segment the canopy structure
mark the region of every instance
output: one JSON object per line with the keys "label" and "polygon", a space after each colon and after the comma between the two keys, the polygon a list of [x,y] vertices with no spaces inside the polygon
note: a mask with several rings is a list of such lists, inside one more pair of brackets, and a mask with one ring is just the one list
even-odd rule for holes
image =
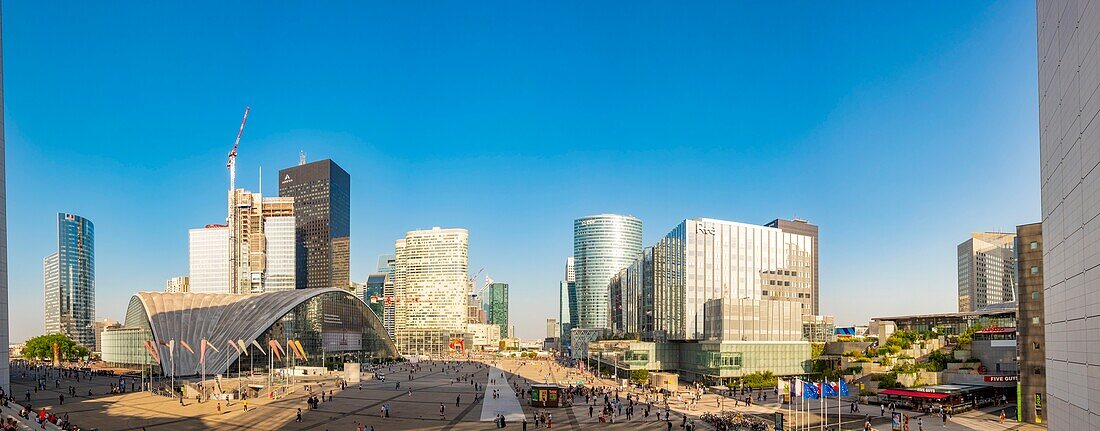
{"label": "canopy structure", "polygon": [[[363,358],[397,358],[397,350],[377,316],[366,304],[346,290],[334,288],[304,289],[256,294],[230,294],[139,292],[132,297],[126,313],[126,326],[145,329],[151,336],[158,352],[160,369],[175,375],[197,375],[202,370],[202,340],[214,346],[205,351],[205,370],[207,374],[225,373],[234,361],[250,362],[243,355],[263,356],[262,363],[266,367],[270,340],[276,340],[284,350],[280,355],[293,354],[286,344],[287,339],[301,342],[307,357],[299,364],[320,363],[326,355],[353,354]],[[251,346],[255,340],[262,348],[251,347],[240,351],[229,342]],[[194,353],[184,348],[183,343],[191,347]]]}

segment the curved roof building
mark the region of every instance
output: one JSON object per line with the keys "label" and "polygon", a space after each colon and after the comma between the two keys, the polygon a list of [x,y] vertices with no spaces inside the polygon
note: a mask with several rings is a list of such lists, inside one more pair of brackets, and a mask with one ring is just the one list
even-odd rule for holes
{"label": "curved roof building", "polygon": [[[291,354],[286,345],[287,339],[299,341],[306,352],[306,360],[296,359],[296,365],[321,365],[323,360],[338,362],[397,357],[398,353],[377,315],[361,300],[345,290],[334,288],[304,289],[256,294],[171,293],[153,292],[139,292],[132,297],[127,310],[124,330],[141,334],[140,339],[105,342],[104,361],[137,364],[149,357],[142,345],[150,338],[156,345],[160,359],[159,364],[166,374],[195,375],[202,371],[200,348],[204,339],[213,346],[205,351],[205,374],[215,374],[237,369],[239,358],[242,371],[252,366],[267,368],[269,340],[276,340]],[[254,340],[264,349],[250,347],[242,353],[228,344],[232,341],[250,346]],[[123,360],[126,355],[118,355],[123,350],[140,353]],[[193,354],[181,346],[181,340],[194,349]],[[176,346],[171,355],[167,344]]]}

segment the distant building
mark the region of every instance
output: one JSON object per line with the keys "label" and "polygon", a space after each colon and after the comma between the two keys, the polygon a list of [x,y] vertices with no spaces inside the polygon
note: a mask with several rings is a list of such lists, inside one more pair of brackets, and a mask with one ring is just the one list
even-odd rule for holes
{"label": "distant building", "polygon": [[1020,373],[1020,390],[1023,402],[1020,409],[1021,421],[1038,424],[1047,423],[1044,408],[1047,399],[1046,390],[1047,383],[1045,362],[1046,354],[1044,307],[1043,242],[1041,222],[1017,226],[1015,248],[1017,256],[1018,298],[1017,344]]}
{"label": "distant building", "polygon": [[95,321],[93,325],[94,329],[94,335],[96,348],[95,352],[99,353],[103,347],[102,340],[102,335],[105,330],[111,329],[122,328],[120,322],[106,318],[104,319]]}
{"label": "distant building", "polygon": [[388,333],[392,338],[394,335],[394,308],[395,304],[394,295],[394,287],[396,256],[393,254],[379,255],[377,272],[386,274],[384,281],[382,299],[383,308],[382,319]]}
{"label": "distant building", "polygon": [[515,335],[515,329],[514,325],[508,323],[507,328],[507,337],[512,339],[516,338]]}
{"label": "distant building", "polygon": [[508,334],[509,316],[509,300],[508,293],[509,285],[506,283],[493,283],[488,287],[487,310],[487,319],[488,323],[496,325],[500,328],[501,338],[513,338]]}
{"label": "distant building", "polygon": [[636,217],[612,214],[600,214],[578,218],[574,222],[574,266],[578,314],[576,320],[570,320],[574,328],[593,328],[602,329],[611,327],[609,320],[610,315],[608,283],[613,275],[629,265],[642,253],[642,222]]}
{"label": "distant building", "polygon": [[837,341],[835,321],[833,316],[806,315],[802,317],[802,333],[803,339],[813,343],[821,343]]}
{"label": "distant building", "polygon": [[89,220],[73,214],[59,213],[57,217],[57,235],[56,252],[44,258],[45,320],[45,333],[63,333],[79,344],[88,347],[92,352],[96,350],[93,322],[95,315],[95,273],[94,226]]}
{"label": "distant building", "polygon": [[1016,288],[1015,281],[1015,233],[985,232],[975,232],[969,239],[958,245],[957,249],[958,261],[958,311],[963,312],[973,311],[990,305],[1013,302]]}
{"label": "distant building", "polygon": [[546,338],[558,338],[558,333],[560,329],[556,319],[547,319],[546,324]]}
{"label": "distant building", "polygon": [[364,302],[382,319],[384,315],[384,305],[385,299],[384,294],[384,290],[389,274],[380,272],[368,275],[367,280],[360,295]]}
{"label": "distant building", "polygon": [[405,353],[418,353],[439,354],[447,350],[451,337],[467,330],[468,234],[467,229],[443,229],[436,227],[429,230],[416,230],[407,232],[405,238],[395,241],[394,304],[394,333],[399,351]]}
{"label": "distant building", "polygon": [[499,327],[495,325],[482,323],[469,324],[467,332],[471,333],[472,341],[472,346],[473,350],[488,350],[492,351],[499,350],[499,343],[501,339]]}
{"label": "distant building", "polygon": [[296,288],[322,288],[333,287],[350,290],[350,175],[332,160],[323,160],[279,170],[279,196],[294,198],[294,211],[296,227]]}
{"label": "distant building", "polygon": [[567,257],[565,277],[559,286],[559,303],[560,341],[563,350],[567,349],[570,345],[570,335],[576,321],[578,310],[577,305],[576,284],[574,266],[574,257]]}
{"label": "distant building", "polygon": [[291,290],[295,288],[295,232],[294,199],[285,197],[263,197],[258,193],[253,193],[243,189],[237,189],[231,195],[229,210],[233,213],[229,247],[232,264],[229,269],[230,293],[261,293],[267,291]]}
{"label": "distant building", "polygon": [[203,228],[189,229],[189,274],[190,291],[194,293],[232,293],[230,285],[229,260],[229,228],[224,225],[208,225]]}
{"label": "distant building", "polygon": [[171,278],[166,281],[165,293],[185,293],[190,292],[189,276],[177,276]]}

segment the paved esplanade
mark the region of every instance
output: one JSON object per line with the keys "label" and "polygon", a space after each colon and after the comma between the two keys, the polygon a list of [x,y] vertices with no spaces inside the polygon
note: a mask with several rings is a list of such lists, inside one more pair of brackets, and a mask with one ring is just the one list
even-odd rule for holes
{"label": "paved esplanade", "polygon": [[[506,422],[519,423],[524,419],[524,413],[516,394],[501,369],[492,366],[489,373],[489,378],[485,386],[485,392],[480,421],[493,421],[498,414],[505,415]],[[500,395],[497,399],[493,397],[494,390]]]}

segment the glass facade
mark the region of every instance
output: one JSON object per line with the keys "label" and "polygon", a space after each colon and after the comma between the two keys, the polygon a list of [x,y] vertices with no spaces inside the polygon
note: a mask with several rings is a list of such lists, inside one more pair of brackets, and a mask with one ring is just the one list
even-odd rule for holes
{"label": "glass facade", "polygon": [[813,309],[815,238],[787,232],[778,228],[701,218],[684,221],[617,275],[608,285],[616,332],[639,334],[642,339],[661,341],[667,340],[786,341],[801,339],[801,319]]}
{"label": "glass facade", "polygon": [[145,341],[153,339],[151,333],[146,329],[135,327],[123,327],[104,330],[101,337],[103,343],[102,350],[102,360],[109,365],[126,367],[134,365],[155,364],[156,362],[149,354],[144,345]]}
{"label": "glass facade", "polygon": [[381,320],[384,314],[383,306],[384,304],[384,290],[387,279],[389,275],[385,273],[373,273],[368,276],[365,285],[360,293],[362,299]]}
{"label": "glass facade", "polygon": [[465,331],[468,312],[468,231],[464,229],[443,229],[437,227],[429,230],[408,231],[405,238],[395,241],[396,256],[392,302],[394,335],[402,352],[408,352],[411,346],[424,346],[420,341],[414,341],[411,329],[439,330],[448,333]]}
{"label": "glass facade", "polygon": [[642,252],[642,223],[639,219],[629,216],[609,214],[601,214],[576,219],[574,223],[574,274],[576,281],[577,307],[577,319],[572,321],[574,328],[611,328],[608,283],[615,274],[632,263]]}
{"label": "glass facade", "polygon": [[280,197],[293,197],[296,222],[296,284],[298,289],[334,287],[350,290],[350,175],[334,162],[328,159],[279,170],[280,183],[279,192]]}
{"label": "glass facade", "polygon": [[94,225],[85,218],[73,214],[59,213],[57,221],[57,252],[44,259],[45,320],[47,333],[62,333],[92,350],[96,351],[93,323],[95,316],[95,284]]}
{"label": "glass facade", "polygon": [[[291,354],[286,340],[300,341],[307,359],[295,358],[295,365],[312,366],[398,357],[397,350],[376,315],[360,300],[346,290],[330,288],[322,290],[297,290],[249,295],[171,294],[155,292],[139,292],[131,300],[127,310],[125,327],[103,334],[112,340],[103,356],[116,364],[141,365],[145,359],[143,342],[148,339],[158,342],[186,341],[198,352],[203,338],[218,347],[219,351],[207,350],[206,373],[214,374],[236,369],[237,351],[226,345],[227,340],[239,341],[248,347],[254,339],[267,352],[270,340],[275,340]],[[177,350],[175,355],[177,376],[198,374],[201,369],[198,357]],[[265,370],[268,366],[268,353],[249,346],[250,355],[241,356],[241,370],[248,370],[252,366]],[[165,346],[157,344],[162,361],[170,357]],[[276,355],[276,367],[285,366],[286,355]]]}
{"label": "glass facade", "polygon": [[492,283],[488,289],[487,310],[488,323],[499,326],[500,330],[501,338],[508,338],[509,310],[509,285],[505,283]]}

